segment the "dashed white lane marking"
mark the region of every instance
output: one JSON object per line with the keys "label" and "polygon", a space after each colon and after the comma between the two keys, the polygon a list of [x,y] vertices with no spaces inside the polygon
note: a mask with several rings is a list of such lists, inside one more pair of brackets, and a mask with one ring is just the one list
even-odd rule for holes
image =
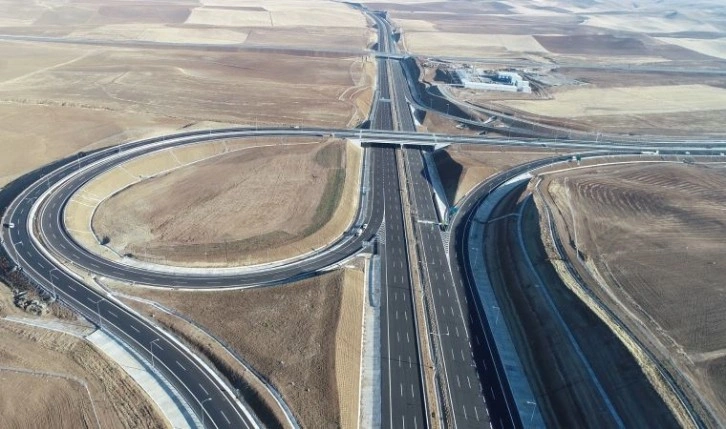
{"label": "dashed white lane marking", "polygon": [[138,333],[140,333],[140,330],[138,329],[133,325],[129,324],[129,327]]}
{"label": "dashed white lane marking", "polygon": [[209,392],[205,389],[203,385],[199,384],[199,387],[203,390],[206,395],[209,395]]}
{"label": "dashed white lane marking", "polygon": [[225,411],[220,410],[220,412],[223,416],[225,419],[227,423],[227,424],[231,424],[231,422],[228,418],[224,412]]}
{"label": "dashed white lane marking", "polygon": [[175,361],[178,366],[183,370],[186,371],[186,369],[179,361]]}

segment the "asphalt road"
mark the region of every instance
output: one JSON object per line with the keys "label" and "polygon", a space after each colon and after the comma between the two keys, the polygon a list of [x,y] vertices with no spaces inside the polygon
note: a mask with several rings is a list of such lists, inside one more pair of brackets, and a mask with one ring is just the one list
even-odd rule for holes
{"label": "asphalt road", "polygon": [[[432,341],[436,342],[440,348],[436,354],[437,371],[441,372],[444,388],[448,395],[444,398],[453,428],[479,428],[488,426],[490,422],[490,412],[484,394],[501,395],[500,385],[490,383],[489,377],[481,378],[480,373],[485,373],[485,369],[478,370],[473,348],[479,347],[478,338],[470,328],[470,313],[461,283],[453,283],[441,234],[433,198],[433,189],[425,169],[422,150],[418,149],[403,149],[409,170],[400,173],[405,175],[412,195],[413,202],[416,237],[409,237],[409,241],[417,244],[420,265],[425,278],[425,286],[429,289],[436,320],[432,326],[435,331],[430,333]],[[407,132],[416,132],[416,127],[409,104],[413,98],[400,60],[379,59],[379,67],[385,69],[386,75],[390,80],[390,95],[396,129]],[[410,285],[403,296],[410,302]],[[494,396],[491,401],[496,404]]]}
{"label": "asphalt road", "polygon": [[506,408],[502,409],[497,399],[503,395],[503,388],[487,370],[492,365],[481,359],[483,349],[486,345],[480,327],[473,322],[475,315],[471,307],[463,284],[453,278],[433,198],[433,191],[422,154],[420,150],[406,149],[406,155],[414,201],[417,242],[422,270],[432,303],[436,331],[431,336],[438,346],[437,360],[447,395],[448,407],[451,421],[456,428],[479,428],[488,425],[493,417],[498,427],[511,427],[507,418]]}
{"label": "asphalt road", "polygon": [[[65,203],[79,186],[97,174],[133,156],[133,149],[158,144],[179,144],[246,135],[333,135],[354,137],[363,131],[339,130],[238,130],[181,133],[177,138],[150,139],[126,145],[116,154],[114,149],[87,155],[47,175],[45,179],[33,184],[9,206],[3,221],[15,223],[16,228],[3,230],[6,250],[38,284],[51,285],[61,300],[91,320],[95,320],[107,330],[123,339],[140,354],[150,359],[203,419],[207,427],[255,427],[257,422],[220,380],[214,377],[192,353],[112,299],[96,292],[62,270],[60,265],[76,264],[103,276],[148,284],[181,287],[215,287],[272,284],[310,275],[355,253],[384,226],[379,248],[384,260],[384,278],[381,304],[383,391],[383,422],[386,427],[427,427],[427,421],[419,360],[418,339],[411,298],[411,286],[398,178],[405,173],[397,171],[393,148],[372,148],[371,163],[373,174],[367,230],[359,237],[346,237],[337,246],[306,260],[261,272],[226,276],[178,275],[137,269],[104,260],[86,252],[71,240],[60,221]],[[507,403],[506,388],[500,401],[492,388],[490,397],[481,397],[480,389],[474,387],[473,376],[480,378],[479,388],[487,384],[490,368],[497,364],[496,351],[479,345],[487,340],[485,325],[474,312],[465,312],[457,282],[465,278],[460,268],[453,273],[453,287],[444,270],[433,269],[442,257],[443,246],[433,227],[424,227],[422,232],[430,239],[423,243],[426,270],[434,277],[431,288],[443,297],[436,301],[439,324],[443,351],[450,350],[452,357],[443,361],[457,425],[485,421],[478,407],[486,413],[485,400],[493,412],[502,415]],[[408,86],[399,62],[380,55],[378,99],[375,104],[372,127],[386,132],[365,131],[366,136],[379,140],[484,142],[488,144],[541,145],[542,141],[468,138],[417,134],[406,99]],[[29,212],[46,187],[62,181],[57,190],[39,208],[39,227],[47,249],[35,242],[28,233],[35,226]],[[421,184],[414,186],[417,207],[428,217],[425,199],[430,198],[430,189]],[[547,142],[553,146],[598,148],[615,146],[610,142]],[[395,53],[388,26],[382,23],[382,53]],[[475,368],[467,365],[473,356],[478,366],[478,356],[491,356],[490,365],[485,362]],[[483,329],[482,339],[466,325]],[[706,141],[700,149],[713,150],[714,143]],[[656,150],[660,146],[643,144],[641,150]],[[691,145],[674,150],[696,150]],[[80,172],[64,181],[75,168]],[[473,345],[469,349],[463,344],[464,338]],[[100,163],[87,169],[82,168],[96,161]],[[416,159],[416,151],[409,153],[409,159]],[[57,260],[51,260],[44,251],[55,256]],[[402,133],[387,132],[394,129],[406,131]],[[443,298],[447,292],[456,296]],[[457,317],[455,303],[461,310]]]}
{"label": "asphalt road", "polygon": [[[382,198],[373,205],[383,206],[385,213],[384,227],[379,240],[379,249],[383,263],[381,285],[381,393],[381,420],[383,428],[427,428],[428,424],[417,331],[409,268],[407,241],[401,202],[399,175],[395,155],[395,147],[380,148],[376,154],[380,158],[376,165],[375,181],[381,183],[383,188]],[[378,90],[371,128],[391,131],[399,127],[396,112],[400,98],[395,96],[395,86],[391,85],[390,68],[394,60],[378,58]],[[379,28],[379,47],[384,52],[390,52],[391,46],[388,24],[374,16]]]}
{"label": "asphalt road", "polygon": [[28,212],[34,195],[44,186],[44,182],[35,182],[8,209],[7,219],[14,221],[16,228],[4,228],[6,247],[11,257],[23,267],[26,275],[40,284],[52,284],[52,289],[62,301],[90,320],[95,321],[105,330],[119,337],[142,356],[152,362],[152,351],[155,368],[173,385],[207,427],[227,428],[249,428],[258,427],[257,422],[242,403],[230,392],[222,381],[211,374],[195,356],[174,340],[131,312],[118,302],[91,289],[82,282],[59,268],[36,247],[28,235]]}

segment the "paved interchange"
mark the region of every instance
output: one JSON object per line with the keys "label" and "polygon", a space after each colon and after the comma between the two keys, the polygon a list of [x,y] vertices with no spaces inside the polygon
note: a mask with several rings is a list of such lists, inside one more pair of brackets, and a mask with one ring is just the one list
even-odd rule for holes
{"label": "paved interchange", "polygon": [[[420,147],[402,149],[407,169],[399,171],[395,155],[398,143],[428,144],[456,141],[480,144],[542,145],[535,139],[509,140],[417,134],[409,105],[410,89],[398,59],[379,56],[379,88],[372,113],[371,130],[233,129],[188,133],[136,142],[70,159],[46,176],[36,171],[23,180],[23,189],[9,187],[4,191],[13,198],[3,216],[3,223],[14,223],[17,227],[3,230],[5,252],[40,286],[57,294],[61,301],[117,336],[148,360],[152,358],[160,371],[195,410],[208,427],[258,427],[259,421],[228,387],[188,349],[109,296],[98,292],[64,267],[72,264],[94,274],[126,281],[170,287],[206,287],[211,288],[272,285],[315,274],[366,249],[377,248],[383,259],[382,297],[381,302],[382,423],[384,427],[428,427],[431,412],[427,412],[408,256],[408,244],[415,239],[419,247],[420,264],[424,274],[424,287],[430,290],[435,317],[434,332],[430,333],[440,349],[436,370],[443,374],[446,407],[451,410],[449,423],[455,427],[485,427],[490,420],[497,427],[521,426],[518,414],[512,410],[507,383],[498,375],[495,345],[489,343],[485,323],[468,288],[466,263],[456,251],[447,252],[433,200],[433,190],[425,170]],[[79,246],[64,229],[62,211],[66,202],[83,183],[127,159],[165,147],[224,138],[241,138],[262,135],[331,135],[361,139],[369,144],[371,189],[363,217],[368,228],[358,237],[348,234],[330,247],[305,259],[255,272],[230,274],[177,274],[132,267],[98,257]],[[405,176],[412,199],[416,237],[406,237],[400,177]],[[374,16],[379,29],[380,51],[395,54],[390,28],[383,18]],[[665,149],[696,153],[698,146],[623,144],[620,149],[633,151]],[[584,149],[613,149],[612,142],[560,141],[548,145]],[[487,195],[480,189],[464,201],[461,213],[466,213]],[[703,153],[719,153],[725,150],[710,143],[699,146]],[[518,169],[523,171],[561,159],[534,162]],[[491,182],[493,186],[511,176],[504,175]],[[466,244],[452,237],[454,247]],[[378,246],[367,244],[376,239]]]}

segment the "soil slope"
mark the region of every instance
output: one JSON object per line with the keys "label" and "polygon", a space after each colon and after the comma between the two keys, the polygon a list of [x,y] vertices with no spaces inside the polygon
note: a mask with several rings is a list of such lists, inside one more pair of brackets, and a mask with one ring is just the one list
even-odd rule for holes
{"label": "soil slope", "polygon": [[722,262],[726,248],[726,213],[723,208],[726,171],[721,166],[674,164],[627,165],[590,168],[558,174],[543,181],[541,186],[557,214],[559,232],[572,251],[576,243],[591,273],[601,280],[590,285],[594,291],[617,312],[644,342],[651,345],[682,384],[688,384],[706,403],[721,422],[726,418],[726,316],[723,310],[726,294],[723,284],[726,268]]}

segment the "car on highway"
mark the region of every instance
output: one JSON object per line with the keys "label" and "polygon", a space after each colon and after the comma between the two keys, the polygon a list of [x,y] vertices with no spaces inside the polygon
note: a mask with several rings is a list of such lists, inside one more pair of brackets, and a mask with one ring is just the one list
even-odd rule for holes
{"label": "car on highway", "polygon": [[11,222],[7,223],[5,223],[2,225],[6,228],[10,229],[15,228],[15,224]]}

